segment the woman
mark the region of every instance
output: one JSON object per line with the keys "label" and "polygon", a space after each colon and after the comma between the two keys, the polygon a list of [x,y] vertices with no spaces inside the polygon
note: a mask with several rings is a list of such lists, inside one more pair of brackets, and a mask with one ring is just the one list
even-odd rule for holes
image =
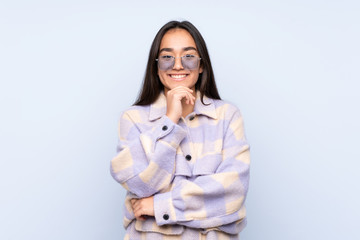
{"label": "woman", "polygon": [[123,112],[119,122],[119,134],[118,155],[111,160],[111,174],[126,190],[124,225],[126,229],[126,239],[238,239],[238,234],[246,224],[246,215],[244,203],[248,189],[249,171],[249,146],[244,135],[242,118],[238,109],[231,104],[220,99],[216,86],[212,68],[206,45],[199,31],[189,22],[171,21],[163,26],[156,35],[151,47],[145,77],[141,91],[135,104],[127,110]]}

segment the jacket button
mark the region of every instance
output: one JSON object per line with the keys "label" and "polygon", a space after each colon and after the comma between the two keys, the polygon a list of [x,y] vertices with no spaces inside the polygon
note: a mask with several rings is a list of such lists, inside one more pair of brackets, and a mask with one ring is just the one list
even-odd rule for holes
{"label": "jacket button", "polygon": [[192,116],[188,119],[191,121],[195,119],[194,118],[196,117]]}
{"label": "jacket button", "polygon": [[162,128],[163,131],[166,131],[168,128],[165,124]]}
{"label": "jacket button", "polygon": [[169,219],[169,215],[168,214],[164,214],[163,217],[164,220],[168,220]]}
{"label": "jacket button", "polygon": [[192,157],[190,155],[186,155],[185,159],[186,157],[186,160],[190,161]]}

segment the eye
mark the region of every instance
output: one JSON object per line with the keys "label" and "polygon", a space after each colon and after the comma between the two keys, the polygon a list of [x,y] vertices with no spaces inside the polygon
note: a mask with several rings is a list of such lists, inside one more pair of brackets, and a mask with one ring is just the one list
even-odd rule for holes
{"label": "eye", "polygon": [[186,54],[184,57],[188,59],[195,58],[195,55],[190,54]]}
{"label": "eye", "polygon": [[172,60],[173,56],[168,55],[165,55],[158,57],[163,60]]}

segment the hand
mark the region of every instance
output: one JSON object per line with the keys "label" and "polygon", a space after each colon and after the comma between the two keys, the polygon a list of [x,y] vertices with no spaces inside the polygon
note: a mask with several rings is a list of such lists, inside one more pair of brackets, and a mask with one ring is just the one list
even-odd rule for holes
{"label": "hand", "polygon": [[195,97],[191,94],[194,92],[190,88],[182,86],[178,86],[168,91],[166,96],[167,100],[167,109],[166,116],[168,116],[173,122],[177,123],[180,118],[182,115],[182,100],[186,100],[186,104],[190,104],[194,105]]}
{"label": "hand", "polygon": [[130,199],[134,213],[135,216],[137,220],[142,220],[140,221],[146,220],[146,216],[154,216],[154,197],[152,196],[150,197],[138,199]]}

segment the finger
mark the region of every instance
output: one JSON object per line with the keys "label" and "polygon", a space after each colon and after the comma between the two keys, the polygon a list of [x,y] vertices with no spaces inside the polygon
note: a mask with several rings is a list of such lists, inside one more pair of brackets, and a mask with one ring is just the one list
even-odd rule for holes
{"label": "finger", "polygon": [[187,94],[187,100],[188,98],[187,104],[192,104],[192,99],[190,95],[192,94],[188,93]]}
{"label": "finger", "polygon": [[187,104],[191,103],[189,102],[191,101],[187,92],[182,92],[181,95],[182,101],[183,101]]}
{"label": "finger", "polygon": [[193,104],[194,103],[193,96],[191,93],[187,93],[186,98],[187,96],[188,102],[189,105],[190,103]]}
{"label": "finger", "polygon": [[191,94],[190,95],[191,101],[194,106],[195,101],[195,97]]}
{"label": "finger", "polygon": [[180,89],[185,89],[185,90],[193,92],[193,90],[185,86],[178,86],[174,88],[169,91]]}
{"label": "finger", "polygon": [[146,217],[142,215],[143,216],[140,216],[138,220],[142,221],[146,220]]}
{"label": "finger", "polygon": [[169,91],[168,94],[172,95],[180,92],[184,92],[191,93],[192,95],[193,91],[193,90],[187,87],[181,86],[179,86]]}
{"label": "finger", "polygon": [[134,213],[137,212],[142,211],[141,207],[138,205],[133,207]]}
{"label": "finger", "polygon": [[138,207],[138,203],[136,201],[133,205],[132,203],[132,208],[135,209],[136,207],[137,205]]}
{"label": "finger", "polygon": [[134,206],[140,206],[142,204],[143,200],[144,199],[137,199],[137,200],[134,204]]}
{"label": "finger", "polygon": [[139,218],[143,215],[145,214],[140,210],[135,212],[134,211],[134,216],[138,219]]}
{"label": "finger", "polygon": [[142,221],[146,220],[146,219],[145,215],[141,215],[141,216],[135,218],[138,220]]}
{"label": "finger", "polygon": [[134,201],[134,203],[132,204],[134,208],[139,205],[139,201]]}
{"label": "finger", "polygon": [[187,87],[183,86],[182,85],[183,89],[185,89],[187,91],[192,93],[193,91],[193,90]]}
{"label": "finger", "polygon": [[136,219],[140,221],[145,221],[147,219],[142,216],[141,216],[137,218]]}
{"label": "finger", "polygon": [[134,205],[130,200],[131,207],[133,210],[134,212]]}
{"label": "finger", "polygon": [[183,98],[186,98],[187,101],[190,101],[189,93],[185,91],[180,91],[174,94],[174,98],[179,100],[183,100]]}
{"label": "finger", "polygon": [[134,209],[134,213],[133,211],[135,217],[137,217],[141,215],[139,210],[138,209]]}
{"label": "finger", "polygon": [[192,95],[193,104],[195,104],[196,98],[196,96]]}

